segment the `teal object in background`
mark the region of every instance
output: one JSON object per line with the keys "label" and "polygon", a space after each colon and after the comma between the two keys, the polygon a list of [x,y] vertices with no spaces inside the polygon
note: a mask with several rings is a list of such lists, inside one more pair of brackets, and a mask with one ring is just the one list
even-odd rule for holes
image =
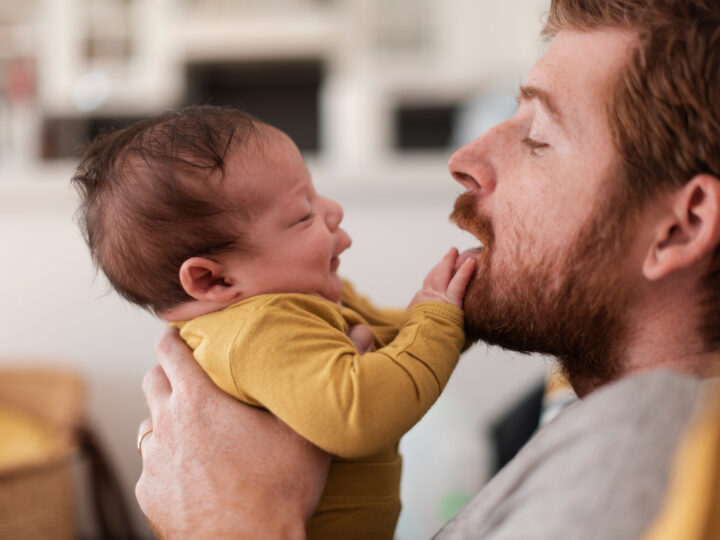
{"label": "teal object in background", "polygon": [[449,491],[442,496],[439,502],[439,514],[443,521],[448,521],[456,515],[471,499],[471,495],[461,491]]}

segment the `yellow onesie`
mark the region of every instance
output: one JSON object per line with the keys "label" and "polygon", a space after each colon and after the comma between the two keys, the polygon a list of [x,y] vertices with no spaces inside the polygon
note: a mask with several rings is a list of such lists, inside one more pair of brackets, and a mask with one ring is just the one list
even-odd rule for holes
{"label": "yellow onesie", "polygon": [[[319,505],[308,525],[308,538],[392,539],[400,508],[399,490],[401,459],[397,449],[399,438],[417,423],[439,396],[457,362],[464,343],[463,310],[439,301],[424,301],[405,311],[379,310],[357,295],[350,284],[344,283],[341,305],[307,294],[266,294],[248,298],[227,308],[176,325],[199,363],[221,389],[246,403],[269,410],[306,439],[333,455],[328,480]],[[368,324],[374,333],[376,351],[360,355],[346,334],[351,325]]]}

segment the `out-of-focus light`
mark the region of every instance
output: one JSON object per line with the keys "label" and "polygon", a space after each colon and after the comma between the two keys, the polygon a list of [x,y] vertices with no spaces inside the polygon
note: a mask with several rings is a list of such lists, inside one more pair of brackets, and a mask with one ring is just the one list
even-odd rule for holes
{"label": "out-of-focus light", "polygon": [[93,70],[81,76],[75,83],[73,89],[73,99],[75,106],[79,111],[88,112],[97,109],[108,97],[112,89],[112,82],[109,76],[104,71],[98,70]]}

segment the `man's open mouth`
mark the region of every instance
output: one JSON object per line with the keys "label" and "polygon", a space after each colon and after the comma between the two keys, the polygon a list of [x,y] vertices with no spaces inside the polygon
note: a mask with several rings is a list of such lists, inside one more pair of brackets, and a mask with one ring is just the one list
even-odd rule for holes
{"label": "man's open mouth", "polygon": [[479,246],[474,248],[467,249],[460,253],[455,263],[455,269],[459,268],[466,259],[471,258],[478,258],[483,249],[482,245]]}

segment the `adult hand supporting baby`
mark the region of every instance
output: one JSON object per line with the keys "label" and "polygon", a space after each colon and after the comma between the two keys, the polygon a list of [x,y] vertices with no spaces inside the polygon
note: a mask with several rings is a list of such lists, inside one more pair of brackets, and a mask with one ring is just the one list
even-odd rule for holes
{"label": "adult hand supporting baby", "polygon": [[305,440],[272,415],[239,402],[218,389],[196,363],[190,351],[173,330],[168,330],[155,349],[159,364],[146,374],[143,385],[151,417],[140,425],[141,432],[152,425],[153,430],[142,442],[143,469],[136,486],[136,496],[140,506],[157,535],[162,538],[305,538],[305,522],[316,507],[325,484],[330,457]]}

